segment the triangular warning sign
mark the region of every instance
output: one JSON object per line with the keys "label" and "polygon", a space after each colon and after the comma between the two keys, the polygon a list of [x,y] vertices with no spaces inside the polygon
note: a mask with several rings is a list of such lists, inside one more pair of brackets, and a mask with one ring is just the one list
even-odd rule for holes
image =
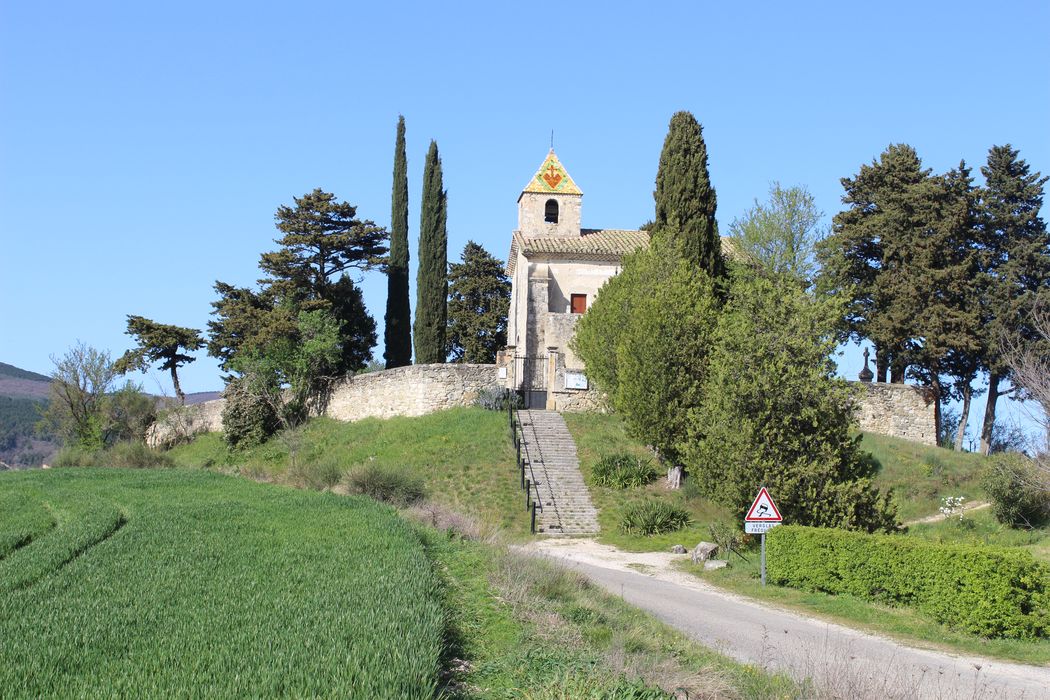
{"label": "triangular warning sign", "polygon": [[765,487],[762,487],[751,506],[745,518],[745,522],[778,522],[782,521],[782,517]]}

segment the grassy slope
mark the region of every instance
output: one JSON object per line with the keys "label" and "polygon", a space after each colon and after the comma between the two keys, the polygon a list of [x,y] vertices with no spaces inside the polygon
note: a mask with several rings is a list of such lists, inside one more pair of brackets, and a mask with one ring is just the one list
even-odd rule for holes
{"label": "grassy slope", "polygon": [[[600,541],[631,551],[666,550],[676,543],[690,548],[702,540],[710,540],[708,523],[725,520],[730,516],[728,510],[701,498],[687,498],[684,490],[670,491],[664,487],[662,478],[642,489],[619,490],[594,485],[591,476],[591,468],[602,455],[624,452],[647,458],[651,456],[644,446],[627,436],[621,418],[615,414],[568,413],[563,416],[576,442],[582,471],[595,505],[599,509]],[[690,511],[694,523],[680,531],[651,537],[623,534],[618,530],[619,512],[627,503],[648,498],[668,499]]]}
{"label": "grassy slope", "polygon": [[969,502],[984,498],[980,481],[987,458],[973,453],[962,453],[940,448],[927,446],[901,439],[867,433],[863,437],[862,448],[871,453],[882,466],[876,482],[882,488],[893,488],[900,518],[907,521],[938,513],[942,498],[948,496],[965,496]]}
{"label": "grassy slope", "polygon": [[[831,596],[760,584],[757,552],[751,552],[749,564],[734,555],[731,568],[707,573],[692,571],[714,584],[744,594],[855,626],[933,646],[1036,664],[1050,664],[1050,640],[1031,642],[1008,640],[982,640],[950,630],[910,610],[883,606],[845,596]],[[691,546],[701,539],[710,539],[706,525],[719,520],[727,521],[727,511],[700,498],[686,498],[687,489],[668,493],[658,482],[644,490],[626,491],[591,486],[592,497],[601,510],[601,541],[632,551],[664,550],[676,542]],[[900,514],[904,521],[937,513],[943,496],[963,496],[972,501],[985,497],[979,485],[985,458],[971,453],[958,453],[884,436],[865,434],[862,445],[883,465],[876,481],[883,487],[893,487]],[[943,522],[911,526],[908,535],[937,540],[1026,547],[1037,556],[1050,561],[1050,528],[1029,532],[1016,531],[996,523],[988,509],[967,515],[963,526]],[[584,476],[589,479],[590,466],[602,455],[623,451],[644,456],[646,448],[626,435],[619,416],[592,414],[565,414],[565,419],[577,442]],[[684,506],[692,513],[695,523],[684,531],[654,537],[628,536],[617,531],[617,512],[626,502],[643,497],[667,498]]]}
{"label": "grassy slope", "polygon": [[288,441],[274,440],[256,449],[230,454],[217,434],[206,435],[170,453],[180,466],[226,468],[256,477],[319,488],[335,485],[350,468],[368,463],[405,470],[424,479],[430,499],[497,525],[513,538],[527,537],[529,524],[517,488],[513,450],[504,413],[462,407],[417,418],[368,419],[349,424],[327,419],[311,420],[298,443],[297,468],[290,468]]}
{"label": "grassy slope", "polygon": [[[519,514],[519,494],[512,469],[513,458],[502,414],[472,409],[460,409],[419,418],[342,424],[331,421],[312,422],[302,441],[299,475],[288,473],[286,447],[277,442],[230,458],[217,435],[206,436],[173,452],[180,464],[235,468],[245,473],[292,481],[309,481],[309,472],[327,473],[333,465],[336,473],[370,459],[391,466],[401,466],[425,477],[432,497],[507,529],[514,540],[526,537],[527,523]],[[735,558],[734,568],[708,575],[709,581],[736,591],[860,626],[922,642],[943,643],[955,649],[1043,664],[1048,658],[1045,643],[1003,642],[987,643],[957,634],[905,610],[895,610],[864,602],[757,585],[756,558],[750,566]],[[591,486],[592,498],[600,509],[601,540],[634,551],[662,550],[677,542],[689,546],[709,537],[708,523],[728,520],[728,511],[701,498],[686,498],[686,489],[670,493],[658,483],[645,489],[627,492]],[[971,499],[983,497],[978,484],[982,458],[879,436],[865,435],[863,444],[882,462],[881,485],[895,485],[900,514],[907,519],[936,513],[942,496],[963,495]],[[666,498],[680,503],[690,511],[695,523],[684,531],[656,537],[627,536],[617,532],[618,510],[628,500],[645,497]],[[564,416],[577,442],[584,476],[598,456],[624,450],[644,457],[646,448],[626,436],[621,420],[616,415],[568,414]],[[964,533],[939,533],[944,524],[912,527],[912,536],[982,539],[990,543],[1027,546],[1038,556],[1048,557],[1048,531],[1025,536],[994,524],[986,510],[967,516],[978,524]]]}
{"label": "grassy slope", "polygon": [[[0,491],[43,504],[58,522],[50,532],[35,526],[36,538],[0,559],[0,672],[0,689],[13,696],[139,697],[305,695],[430,697],[437,682],[444,629],[438,582],[413,531],[390,510],[363,499],[300,492],[204,472],[79,469],[0,474]],[[18,529],[30,506],[0,512],[0,533]]]}

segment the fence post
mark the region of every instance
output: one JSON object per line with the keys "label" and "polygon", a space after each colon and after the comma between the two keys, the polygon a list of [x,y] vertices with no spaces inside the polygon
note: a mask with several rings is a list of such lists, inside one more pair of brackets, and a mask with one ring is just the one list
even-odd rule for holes
{"label": "fence post", "polygon": [[525,474],[525,463],[524,459],[519,459],[520,476],[521,484],[521,488],[525,490],[525,481],[526,483]]}
{"label": "fence post", "polygon": [[535,535],[536,531],[536,505],[533,501],[531,508],[531,512],[530,533]]}
{"label": "fence post", "polygon": [[526,506],[526,510],[528,510],[530,506],[531,498],[531,487],[530,480],[526,478],[525,482],[525,486],[526,500],[525,504]]}

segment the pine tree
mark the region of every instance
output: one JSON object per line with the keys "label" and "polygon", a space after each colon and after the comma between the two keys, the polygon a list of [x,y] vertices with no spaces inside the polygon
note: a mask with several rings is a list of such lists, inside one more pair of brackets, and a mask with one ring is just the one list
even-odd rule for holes
{"label": "pine tree", "polygon": [[451,263],[449,272],[448,335],[448,355],[454,362],[477,363],[493,363],[498,350],[506,345],[507,318],[511,284],[504,271],[503,263],[474,241],[469,241],[462,252],[461,263]]}
{"label": "pine tree", "polygon": [[987,455],[990,449],[998,398],[1011,392],[1013,388],[999,389],[1003,382],[1009,379],[1010,371],[999,350],[1003,343],[1014,346],[1040,341],[1040,336],[1032,326],[1031,315],[1038,296],[1045,299],[1050,291],[1050,239],[1045,222],[1039,216],[1046,179],[1038,172],[1032,172],[1017,150],[1008,145],[992,147],[982,171],[986,181],[983,206],[983,226],[985,234],[987,295],[985,301],[987,316],[986,331],[988,335],[986,364],[989,372],[988,394],[982,428],[980,450]]}
{"label": "pine tree", "polygon": [[843,294],[848,299],[843,334],[855,340],[870,339],[876,346],[876,381],[904,381],[905,357],[911,341],[910,324],[916,308],[911,297],[907,269],[911,245],[931,223],[932,190],[928,186],[930,171],[923,168],[914,148],[904,144],[893,144],[877,160],[863,166],[855,177],[841,179],[845,192],[841,200],[849,207],[834,217],[832,234],[818,244],[817,251],[822,270],[817,286],[824,292]]}
{"label": "pine tree", "polygon": [[390,259],[388,267],[388,292],[385,319],[385,343],[384,358],[388,369],[410,364],[412,355],[411,336],[411,315],[409,297],[408,193],[405,133],[405,121],[403,116],[399,116],[394,157],[390,249]]}
{"label": "pine tree", "polygon": [[128,315],[126,333],[134,338],[139,346],[128,351],[114,363],[114,370],[122,375],[135,370],[144,371],[153,363],[161,362],[160,369],[169,371],[171,376],[175,393],[180,403],[185,403],[185,396],[181,388],[177,373],[177,367],[194,362],[196,358],[186,354],[200,349],[205,343],[197,329],[158,323],[138,315]]}
{"label": "pine tree", "polygon": [[[897,242],[906,248],[902,253],[894,304],[910,317],[909,321],[899,321],[898,327],[909,336],[905,358],[909,365],[908,375],[930,389],[936,398],[935,417],[937,435],[941,435],[941,402],[954,396],[964,400],[964,410],[968,411],[971,394],[967,388],[976,375],[973,359],[979,356],[981,332],[979,309],[974,290],[974,280],[978,277],[977,237],[975,195],[969,168],[963,163],[943,176],[928,179],[914,188],[913,213],[926,220],[925,225],[908,230],[909,240]],[[945,374],[955,380],[949,384],[944,381]]]}
{"label": "pine tree", "polygon": [[[702,135],[702,127],[691,113],[682,111],[673,115],[660,157],[654,196],[656,205],[654,235],[674,236],[687,260],[704,270],[714,279],[723,277],[724,267],[716,219],[716,195],[709,178],[706,147]],[[668,224],[677,222],[677,228],[673,234],[669,231]]]}
{"label": "pine tree", "polygon": [[295,207],[281,206],[276,213],[276,227],[285,235],[276,241],[281,249],[262,254],[259,266],[269,276],[259,281],[258,291],[217,282],[214,288],[221,298],[212,304],[215,320],[209,321],[209,354],[220,359],[224,370],[237,370],[238,359],[248,354],[264,352],[276,343],[300,339],[299,312],[324,311],[331,313],[340,327],[341,361],[338,372],[353,372],[365,366],[376,340],[375,323],[364,306],[360,290],[346,273],[352,269],[365,271],[385,265],[387,231],[370,221],[356,219],[356,208],[346,202],[337,202],[334,195],[315,188],[311,193],[295,198]]}
{"label": "pine tree", "polygon": [[417,277],[417,300],[414,327],[415,361],[419,364],[443,363],[446,359],[446,347],[445,336],[447,317],[448,276],[447,271],[447,194],[443,188],[441,163],[436,142],[431,141],[424,167]]}

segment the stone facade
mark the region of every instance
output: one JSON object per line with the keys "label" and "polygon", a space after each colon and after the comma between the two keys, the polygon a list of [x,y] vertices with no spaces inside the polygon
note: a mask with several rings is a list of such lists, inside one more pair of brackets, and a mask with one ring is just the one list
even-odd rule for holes
{"label": "stone facade", "polygon": [[[348,377],[336,386],[324,414],[334,419],[349,422],[371,417],[419,416],[452,407],[473,405],[481,390],[500,388],[495,365],[461,364],[410,365],[409,366]],[[147,442],[152,446],[166,445],[200,433],[221,431],[224,398],[180,408],[151,427],[147,435]]]}
{"label": "stone facade", "polygon": [[929,394],[919,387],[902,384],[852,382],[858,393],[858,417],[861,430],[901,438],[933,446],[937,444],[935,420],[935,406]]}

